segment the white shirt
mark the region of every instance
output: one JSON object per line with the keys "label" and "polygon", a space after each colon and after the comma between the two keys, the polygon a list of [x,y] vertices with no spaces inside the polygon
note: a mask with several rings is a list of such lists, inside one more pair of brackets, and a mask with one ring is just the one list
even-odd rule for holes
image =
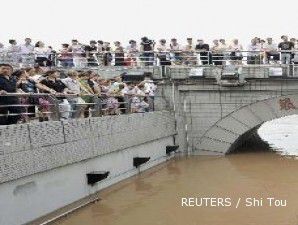
{"label": "white shirt", "polygon": [[155,84],[154,84],[152,80],[146,80],[144,84],[144,90],[145,94],[148,94],[150,96],[154,96],[155,94],[155,92],[157,88]]}
{"label": "white shirt", "polygon": [[9,53],[18,53],[20,51],[20,47],[17,45],[11,45],[7,47],[6,51]]}
{"label": "white shirt", "polygon": [[240,44],[236,44],[232,43],[229,47],[230,50],[233,51],[242,51],[243,49],[242,45]]}
{"label": "white shirt", "polygon": [[166,45],[163,45],[159,44],[156,48],[156,50],[162,52],[166,52],[168,49]]}
{"label": "white shirt", "polygon": [[5,48],[4,47],[0,47],[0,53],[4,53],[5,52]]}
{"label": "white shirt", "polygon": [[25,45],[21,45],[20,48],[20,53],[25,55],[28,54],[33,53],[34,49],[34,46],[30,44],[29,45],[23,44]]}
{"label": "white shirt", "polygon": [[276,52],[278,49],[278,48],[277,44],[273,43],[270,44],[266,43],[265,43],[263,47],[266,51],[272,52]]}
{"label": "white shirt", "polygon": [[126,47],[126,51],[129,53],[134,53],[138,52],[138,47],[136,46],[132,46],[130,45]]}
{"label": "white shirt", "polygon": [[65,84],[68,89],[76,93],[77,94],[79,94],[81,92],[80,85],[79,81],[77,80],[75,80],[69,77],[68,77],[64,79],[61,79],[61,81]]}
{"label": "white shirt", "polygon": [[145,96],[145,93],[140,89],[136,86],[131,90],[130,89],[130,94],[140,96]]}
{"label": "white shirt", "polygon": [[170,46],[171,50],[178,51],[180,50],[180,45],[178,43],[175,45],[174,46],[171,42]]}
{"label": "white shirt", "polygon": [[224,53],[225,54],[229,54],[227,53],[228,49],[228,46],[225,44],[220,43],[219,46],[220,51]]}
{"label": "white shirt", "polygon": [[84,51],[82,45],[78,44],[76,45],[71,45],[71,47],[72,53],[76,53],[72,55],[75,57],[81,57],[81,54],[79,53],[84,53]]}
{"label": "white shirt", "polygon": [[[249,44],[251,45],[248,45],[247,49],[249,52],[247,52],[247,55],[250,56],[255,56],[259,55],[259,52],[257,52],[261,50],[260,45],[255,45]],[[251,51],[257,51],[255,52],[250,52]]]}
{"label": "white shirt", "polygon": [[193,45],[191,45],[187,44],[184,48],[184,51],[187,51],[185,52],[190,51],[194,51],[194,49],[195,49]]}
{"label": "white shirt", "polygon": [[38,57],[42,57],[47,58],[49,54],[49,52],[47,48],[45,47],[35,47],[34,50],[35,56]]}

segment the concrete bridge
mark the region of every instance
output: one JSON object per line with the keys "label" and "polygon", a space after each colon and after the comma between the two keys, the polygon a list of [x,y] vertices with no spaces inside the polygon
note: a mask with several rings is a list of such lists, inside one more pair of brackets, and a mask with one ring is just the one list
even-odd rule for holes
{"label": "concrete bridge", "polygon": [[[184,153],[191,154],[225,154],[233,151],[259,126],[266,121],[298,113],[298,78],[270,78],[255,69],[243,78],[247,81],[243,86],[227,87],[218,85],[216,73],[208,69],[209,76],[194,78],[187,76],[185,70],[171,71],[159,86],[159,92],[155,104],[156,112],[92,118],[13,125],[0,127],[0,200],[0,224],[20,225],[33,221],[39,224],[45,220],[44,216],[50,213],[55,216],[69,209],[78,207],[96,197],[96,193],[100,190],[149,168],[157,165],[171,158],[175,154],[168,154],[169,148],[180,146],[179,150]],[[90,174],[102,175],[102,172],[109,172],[108,178],[91,185],[88,179]],[[142,166],[136,166],[135,159],[148,159]],[[57,196],[49,201],[47,196]],[[30,210],[27,206],[30,199]]]}
{"label": "concrete bridge", "polygon": [[265,122],[278,118],[298,113],[298,78],[260,78],[257,73],[255,78],[246,79],[247,83],[243,86],[231,87],[224,87],[217,84],[215,78],[206,78],[193,79],[188,77],[184,79],[178,79],[172,78],[171,84],[163,84],[162,93],[170,103],[175,110],[178,132],[178,141],[181,149],[186,151],[190,154],[225,154],[230,152],[239,146],[251,131]]}

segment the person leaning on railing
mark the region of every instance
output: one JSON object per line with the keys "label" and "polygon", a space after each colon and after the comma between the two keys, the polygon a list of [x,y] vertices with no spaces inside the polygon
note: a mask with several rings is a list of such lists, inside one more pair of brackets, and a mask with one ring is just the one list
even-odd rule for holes
{"label": "person leaning on railing", "polygon": [[281,37],[282,41],[283,42],[279,43],[278,47],[281,52],[281,63],[284,64],[290,64],[291,62],[291,52],[294,48],[294,43],[290,41],[288,41],[288,37],[284,35],[282,36]]}
{"label": "person leaning on railing", "polygon": [[251,44],[247,46],[248,51],[247,56],[247,64],[260,64],[261,62],[260,49],[261,51],[260,44],[258,44],[256,38],[254,38],[251,40]]}
{"label": "person leaning on railing", "polygon": [[59,109],[59,114],[61,119],[67,119],[70,117],[71,107],[66,97],[69,94],[75,94],[67,88],[65,84],[60,80],[60,74],[58,71],[54,70],[50,70],[45,73],[46,78],[41,81],[40,83],[45,86],[49,88],[49,90],[43,92],[47,93],[51,93],[55,94],[57,101],[58,99]]}
{"label": "person leaning on railing", "polygon": [[139,52],[137,44],[135,40],[131,40],[130,39],[129,44],[126,49],[127,56],[125,60],[125,65],[128,66],[133,66],[131,67],[137,66],[137,56]]}
{"label": "person leaning on railing", "polygon": [[213,46],[211,47],[212,55],[212,60],[215,66],[216,65],[223,65],[223,63],[224,55],[221,47],[219,43],[219,39],[218,41],[217,39],[213,41]]}
{"label": "person leaning on railing", "polygon": [[203,65],[211,65],[212,63],[212,55],[210,53],[209,45],[205,43],[204,44],[204,40],[200,39],[197,40],[197,44],[195,48],[195,49],[199,54],[200,60]]}
{"label": "person leaning on railing", "polygon": [[[78,78],[79,73],[77,71],[73,70],[69,70],[67,73],[67,75],[68,77],[61,80],[70,91],[75,94],[80,95],[81,93],[81,86],[79,80],[79,76]],[[80,97],[76,96],[72,96],[68,98],[68,100],[71,106],[72,110],[71,117],[74,118],[84,118],[84,111],[86,107],[85,101]]]}
{"label": "person leaning on railing", "polygon": [[242,55],[243,48],[241,44],[240,45],[238,39],[234,39],[229,47],[231,64],[238,65],[242,64],[243,54]]}
{"label": "person leaning on railing", "polygon": [[265,43],[263,47],[265,51],[265,63],[270,63],[272,60],[275,64],[276,63],[280,60],[280,55],[278,51],[278,47],[277,44],[273,43],[273,39],[271,38],[267,38],[267,43]]}
{"label": "person leaning on railing", "polygon": [[[49,112],[49,102],[45,97],[41,96],[24,96],[19,98],[22,104],[28,104],[31,106],[25,107],[27,114],[23,114],[21,118],[25,121],[23,122],[28,122],[30,118],[34,118],[36,116],[35,113],[35,107],[38,107],[41,113],[41,116],[39,117],[40,121],[47,121],[48,119],[47,113]],[[39,89],[41,91],[49,91],[51,94],[51,90],[47,87],[41,84],[30,77],[30,76],[26,69],[20,69],[22,70],[17,70],[11,75],[16,78],[17,84],[17,88],[21,91],[25,93],[29,93],[34,94],[38,93]]]}
{"label": "person leaning on railing", "polygon": [[[84,117],[87,117],[91,116],[90,109],[92,108],[92,104],[94,104],[94,95],[99,94],[99,87],[98,89],[95,85],[95,88],[92,80],[91,73],[90,71],[86,71],[79,73],[79,79],[78,79],[80,86],[81,95],[82,100],[86,103],[86,106],[84,108]],[[95,94],[95,89],[98,92],[96,93]],[[93,88],[92,86],[92,82],[93,84]],[[91,87],[90,85],[91,83]]]}
{"label": "person leaning on railing", "polygon": [[[14,96],[4,96],[8,93],[16,93],[17,91],[17,87],[16,80],[12,78],[13,68],[11,65],[7,64],[0,64],[0,118],[0,125],[6,125],[15,124],[20,120],[22,111],[20,107],[16,106],[20,104],[18,97]],[[8,114],[13,114],[11,115]]]}
{"label": "person leaning on railing", "polygon": [[74,66],[73,59],[70,47],[69,48],[69,44],[62,44],[62,48],[63,49],[59,50],[58,58],[57,58],[60,63],[61,66],[64,67],[69,68]]}
{"label": "person leaning on railing", "polygon": [[142,37],[141,40],[140,47],[140,51],[142,54],[140,56],[141,62],[142,60],[145,66],[150,66],[154,65],[154,54],[153,50],[154,50],[155,43],[154,41],[149,39],[146,37]]}

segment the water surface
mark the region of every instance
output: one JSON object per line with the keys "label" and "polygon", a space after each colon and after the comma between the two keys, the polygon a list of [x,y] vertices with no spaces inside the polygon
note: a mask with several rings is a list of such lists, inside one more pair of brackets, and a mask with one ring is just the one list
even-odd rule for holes
{"label": "water surface", "polygon": [[[298,162],[293,156],[298,155],[298,115],[291,118],[284,118],[264,125],[258,132],[261,136],[270,142],[271,146],[279,150],[279,152],[248,152],[228,155],[224,157],[210,156],[179,157],[115,185],[100,192],[102,200],[72,214],[68,217],[56,222],[60,225],[270,225],[298,225]],[[194,198],[201,199],[202,197],[211,198],[221,198],[230,199],[231,206],[181,206],[182,198]],[[286,206],[279,207],[268,205],[270,197],[286,202]],[[251,204],[250,197],[262,201],[262,205],[258,204],[254,206],[248,205],[247,198]],[[240,201],[237,209],[236,206],[240,197]],[[292,157],[284,157],[289,155]]]}

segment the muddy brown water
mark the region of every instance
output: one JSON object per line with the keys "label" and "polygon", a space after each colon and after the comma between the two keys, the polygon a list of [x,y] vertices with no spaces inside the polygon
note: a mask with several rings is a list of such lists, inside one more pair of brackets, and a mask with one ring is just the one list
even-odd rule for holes
{"label": "muddy brown water", "polygon": [[[270,225],[298,225],[298,160],[282,156],[272,152],[256,152],[230,155],[224,157],[214,156],[204,156],[178,157],[134,177],[117,184],[100,192],[101,201],[88,206],[55,223],[61,225]],[[187,200],[182,207],[182,198]],[[253,198],[258,201],[253,202]],[[275,198],[270,200],[266,198]]]}

